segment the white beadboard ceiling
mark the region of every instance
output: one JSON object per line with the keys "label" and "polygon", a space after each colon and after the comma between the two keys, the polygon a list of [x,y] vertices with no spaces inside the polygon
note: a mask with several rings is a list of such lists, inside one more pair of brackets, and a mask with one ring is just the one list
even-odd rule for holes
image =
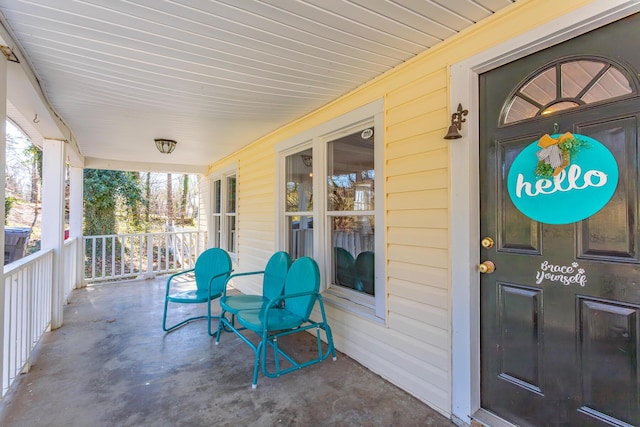
{"label": "white beadboard ceiling", "polygon": [[[516,1],[514,0],[60,0],[0,0],[0,12],[5,26],[33,69],[49,102],[73,132],[83,156],[112,161],[138,161],[184,165],[207,165],[231,153],[273,130],[322,106]],[[179,141],[176,150],[170,155],[162,155],[155,149],[154,138],[167,138]]]}

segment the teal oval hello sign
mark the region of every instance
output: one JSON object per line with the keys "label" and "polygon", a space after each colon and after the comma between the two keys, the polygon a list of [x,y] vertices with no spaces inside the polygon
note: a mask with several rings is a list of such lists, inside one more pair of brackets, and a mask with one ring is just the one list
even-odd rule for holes
{"label": "teal oval hello sign", "polygon": [[526,147],[515,159],[509,171],[507,184],[510,197],[516,208],[529,218],[543,223],[554,224],[567,224],[583,220],[593,215],[605,206],[614,194],[618,184],[618,165],[613,155],[603,144],[587,136],[567,133],[563,134],[546,135]]}

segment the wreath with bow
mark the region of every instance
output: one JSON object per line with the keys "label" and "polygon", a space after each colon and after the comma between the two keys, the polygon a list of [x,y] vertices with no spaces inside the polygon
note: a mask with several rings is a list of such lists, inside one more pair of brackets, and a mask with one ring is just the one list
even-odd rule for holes
{"label": "wreath with bow", "polygon": [[541,148],[536,154],[538,160],[535,175],[540,178],[551,178],[556,176],[574,160],[581,148],[587,147],[587,143],[578,136],[568,132],[561,135],[556,134],[552,135],[546,134],[539,139],[537,145]]}

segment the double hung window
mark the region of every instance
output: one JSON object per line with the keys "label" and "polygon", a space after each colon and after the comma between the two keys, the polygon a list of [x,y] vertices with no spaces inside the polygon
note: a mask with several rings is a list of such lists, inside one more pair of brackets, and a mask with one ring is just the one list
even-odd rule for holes
{"label": "double hung window", "polygon": [[224,173],[219,176],[212,179],[212,234],[211,239],[214,247],[219,247],[225,249],[233,258],[237,253],[237,200],[236,175],[235,170]]}
{"label": "double hung window", "polygon": [[383,172],[382,102],[371,104],[340,118],[324,124],[278,145],[279,194],[278,213],[280,218],[278,232],[280,249],[287,251],[294,259],[303,256],[313,257],[320,265],[326,300],[346,309],[384,319],[384,252],[379,252],[384,246],[383,234],[376,235],[376,230],[383,230],[384,215],[380,204],[376,205],[376,199],[382,200],[383,189],[379,179]]}

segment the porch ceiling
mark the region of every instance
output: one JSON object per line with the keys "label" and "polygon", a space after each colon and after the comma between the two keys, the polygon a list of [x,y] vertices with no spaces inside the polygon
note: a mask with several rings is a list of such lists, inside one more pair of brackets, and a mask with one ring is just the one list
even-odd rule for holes
{"label": "porch ceiling", "polygon": [[[273,130],[320,107],[512,3],[517,0],[210,0],[75,0],[0,0],[0,18],[33,70],[49,102],[74,133],[82,156],[110,161],[139,161],[203,166],[224,157]],[[169,156],[158,153],[153,138],[177,139],[177,149]],[[36,112],[22,112],[32,118]]]}

